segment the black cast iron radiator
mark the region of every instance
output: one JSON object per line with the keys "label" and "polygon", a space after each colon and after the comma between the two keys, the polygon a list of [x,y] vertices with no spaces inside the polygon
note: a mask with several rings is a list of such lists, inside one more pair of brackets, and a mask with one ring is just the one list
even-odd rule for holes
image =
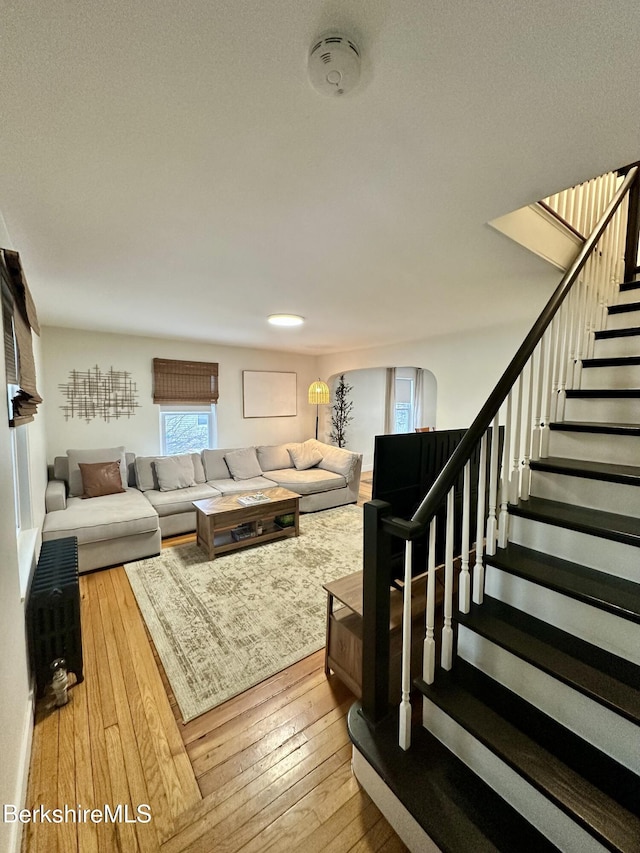
{"label": "black cast iron radiator", "polygon": [[41,696],[52,679],[51,663],[62,657],[66,662],[66,669],[74,673],[78,682],[83,681],[83,668],[78,571],[78,547],[76,537],[67,537],[43,542],[32,582],[27,609],[27,621],[30,650],[36,681],[37,695]]}

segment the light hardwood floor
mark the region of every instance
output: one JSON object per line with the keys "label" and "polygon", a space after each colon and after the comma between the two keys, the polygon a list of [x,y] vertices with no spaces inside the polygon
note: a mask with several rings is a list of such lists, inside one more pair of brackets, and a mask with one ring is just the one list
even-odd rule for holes
{"label": "light hardwood floor", "polygon": [[[80,577],[85,681],[70,690],[71,702],[57,710],[46,701],[38,703],[32,753],[27,808],[91,808],[127,804],[131,820],[138,805],[149,804],[152,818],[149,823],[30,823],[25,826],[22,849],[28,853],[115,853],[200,851],[204,853],[277,852],[403,851],[407,850],[352,775],[345,715],[354,697],[335,676],[324,677],[322,650],[185,725],[141,617],[122,566]],[[370,498],[370,478],[364,477],[359,503]],[[172,538],[167,547],[194,539],[190,536]]]}

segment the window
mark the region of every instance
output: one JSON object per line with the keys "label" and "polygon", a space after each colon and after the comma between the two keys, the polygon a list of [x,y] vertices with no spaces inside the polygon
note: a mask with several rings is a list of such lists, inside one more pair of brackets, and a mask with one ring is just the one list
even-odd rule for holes
{"label": "window", "polygon": [[178,407],[162,406],[160,413],[161,446],[163,455],[172,455],[191,452],[199,452],[203,449],[215,447],[216,440],[215,406],[205,407],[185,406]]}
{"label": "window", "polygon": [[413,379],[402,377],[397,377],[395,391],[395,424],[394,429],[395,433],[406,433],[413,432],[414,428],[413,403],[414,389],[414,383]]}

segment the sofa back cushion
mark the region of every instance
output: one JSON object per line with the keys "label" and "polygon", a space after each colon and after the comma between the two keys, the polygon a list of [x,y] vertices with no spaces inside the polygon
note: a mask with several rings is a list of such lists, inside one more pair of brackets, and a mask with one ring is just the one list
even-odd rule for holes
{"label": "sofa back cushion", "polygon": [[318,468],[330,471],[342,475],[350,483],[359,458],[359,455],[350,451],[333,446],[326,446],[327,448],[323,453],[323,458],[318,464]]}
{"label": "sofa back cushion", "polygon": [[202,459],[200,453],[190,453],[188,454],[181,454],[174,457],[160,457],[156,456],[140,457],[135,457],[135,471],[137,487],[142,491],[160,490],[155,464],[158,459],[174,458],[181,459],[188,459],[193,466],[194,478],[195,484],[203,484],[206,480]]}
{"label": "sofa back cushion", "polygon": [[234,480],[246,480],[261,476],[262,472],[257,456],[255,447],[248,447],[229,452],[225,456],[225,461]]}
{"label": "sofa back cushion", "polygon": [[205,449],[202,452],[206,481],[217,480],[231,479],[231,475],[224,456],[232,451],[232,449]]}
{"label": "sofa back cushion", "polygon": [[262,472],[276,470],[280,470],[293,467],[293,464],[289,452],[290,445],[285,444],[270,446],[258,446],[256,449],[258,461]]}
{"label": "sofa back cushion", "polygon": [[323,458],[323,453],[316,447],[311,446],[306,443],[302,443],[290,446],[289,453],[294,465],[297,470],[306,470],[319,464]]}
{"label": "sofa back cushion", "polygon": [[83,494],[82,478],[79,466],[79,462],[90,463],[111,462],[115,461],[119,463],[123,489],[128,486],[128,474],[124,446],[119,447],[87,450],[79,450],[75,449],[67,450],[69,481],[69,496],[78,497]]}
{"label": "sofa back cushion", "polygon": [[165,492],[190,487],[196,485],[193,462],[189,453],[183,455],[169,456],[161,458],[157,458],[155,462],[155,468],[160,490]]}

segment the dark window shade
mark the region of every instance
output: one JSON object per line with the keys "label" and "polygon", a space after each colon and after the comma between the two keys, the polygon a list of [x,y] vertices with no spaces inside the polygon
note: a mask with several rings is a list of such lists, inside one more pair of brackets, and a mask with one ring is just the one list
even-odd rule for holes
{"label": "dark window shade", "polygon": [[209,405],[218,401],[218,363],[210,363],[163,359],[154,358],[153,363],[154,382],[153,395],[153,403],[168,404],[205,404]]}
{"label": "dark window shade", "polygon": [[8,287],[3,278],[2,283],[2,319],[4,351],[6,380],[7,384],[18,385],[18,375],[16,354],[15,347],[15,339],[13,327],[13,302]]}
{"label": "dark window shade", "polygon": [[[37,410],[37,404],[43,402],[36,388],[36,376],[31,333],[40,331],[35,308],[22,268],[18,252],[2,249],[0,253],[3,262],[0,266],[3,294],[7,291],[12,299],[2,299],[3,311],[3,327],[5,359],[11,348],[14,354],[6,373],[7,382],[19,385],[19,390],[12,400],[12,414],[9,422],[11,427],[31,422]],[[12,347],[7,339],[10,333],[12,338]],[[17,374],[17,382],[10,376]]]}

